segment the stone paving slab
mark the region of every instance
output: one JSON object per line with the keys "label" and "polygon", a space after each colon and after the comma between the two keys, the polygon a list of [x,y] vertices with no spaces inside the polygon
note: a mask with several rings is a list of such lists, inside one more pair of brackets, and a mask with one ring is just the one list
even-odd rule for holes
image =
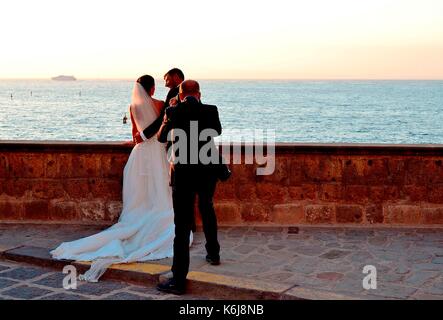
{"label": "stone paving slab", "polygon": [[[221,266],[211,266],[205,262],[204,236],[201,231],[196,233],[191,251],[191,275],[202,273],[284,285],[301,294],[301,289],[319,291],[319,299],[325,291],[332,300],[340,296],[367,299],[419,299],[429,297],[435,299],[443,299],[443,228],[372,228],[314,227],[303,226],[298,228],[272,227],[243,227],[221,228],[219,234],[222,262]],[[39,243],[59,243],[93,234],[104,228],[95,226],[37,225],[0,225],[0,246],[7,244],[22,245],[31,241],[33,236],[48,240]],[[364,276],[363,269],[367,264],[377,267],[377,278],[378,290],[364,290],[362,283]],[[159,266],[159,275],[170,267],[171,258],[147,263],[145,268],[151,268],[153,264]],[[41,255],[48,254],[50,248],[46,247],[41,250]],[[122,270],[128,266],[117,266]]]}

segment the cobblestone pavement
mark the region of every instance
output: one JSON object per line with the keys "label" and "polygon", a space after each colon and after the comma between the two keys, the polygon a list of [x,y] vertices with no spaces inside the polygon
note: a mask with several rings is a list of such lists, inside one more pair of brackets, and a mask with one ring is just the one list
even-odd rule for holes
{"label": "cobblestone pavement", "polygon": [[[292,228],[268,227],[237,227],[235,228],[220,228],[219,235],[222,250],[221,254],[222,264],[218,266],[210,266],[205,262],[204,235],[200,232],[196,232],[191,250],[191,270],[256,279],[285,284],[290,284],[369,299],[443,299],[443,229],[399,228],[362,228],[310,227]],[[100,228],[88,226],[21,225],[12,225],[0,224],[0,249],[24,244],[49,248],[53,248],[63,241],[72,240],[95,233]],[[362,269],[367,265],[375,266],[377,270],[377,290],[364,290],[362,283],[365,276]],[[17,287],[13,279],[4,277],[5,272],[0,265],[0,288],[12,286]],[[138,290],[126,289],[121,294],[137,294]],[[172,259],[165,259],[154,263],[170,265]],[[4,295],[6,290],[0,289],[0,295]],[[103,293],[111,297],[113,293]],[[36,275],[38,279],[45,277]],[[37,287],[44,290],[49,288]]]}
{"label": "cobblestone pavement", "polygon": [[6,261],[0,261],[0,300],[104,300],[172,300],[185,299],[190,300],[203,298],[191,295],[181,296],[161,293],[152,287],[146,287],[128,284],[123,282],[103,280],[98,283],[77,282],[77,289],[67,290],[63,288],[63,278],[67,275],[60,272],[54,272],[53,270],[24,264]]}

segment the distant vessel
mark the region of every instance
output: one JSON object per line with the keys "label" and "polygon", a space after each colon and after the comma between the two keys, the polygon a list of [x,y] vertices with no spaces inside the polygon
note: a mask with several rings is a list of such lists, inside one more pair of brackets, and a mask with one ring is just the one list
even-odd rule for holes
{"label": "distant vessel", "polygon": [[73,76],[60,75],[56,77],[52,77],[51,79],[57,81],[76,81],[77,79]]}

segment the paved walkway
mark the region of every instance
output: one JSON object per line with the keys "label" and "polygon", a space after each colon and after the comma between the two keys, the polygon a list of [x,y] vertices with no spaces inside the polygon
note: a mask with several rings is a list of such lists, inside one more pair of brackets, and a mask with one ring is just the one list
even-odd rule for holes
{"label": "paved walkway", "polygon": [[189,299],[201,299],[202,297],[188,295],[179,297],[169,294],[161,293],[154,288],[132,285],[122,282],[105,280],[101,281],[99,285],[95,283],[78,282],[76,289],[67,290],[63,288],[63,278],[67,275],[60,272],[54,272],[53,270],[24,264],[5,261],[0,261],[0,300],[166,300]]}
{"label": "paved walkway", "polygon": [[[221,254],[222,262],[221,266],[210,266],[205,262],[204,235],[200,232],[196,233],[191,251],[191,270],[269,282],[279,284],[285,284],[335,293],[357,298],[370,299],[443,299],[443,229],[418,229],[407,228],[387,229],[316,227],[286,228],[271,227],[244,227],[240,228],[220,228],[219,235],[222,250]],[[23,245],[28,245],[52,249],[63,241],[74,240],[97,232],[101,228],[93,226],[0,224],[0,251]],[[377,290],[365,290],[362,284],[364,276],[363,269],[367,264],[377,268]],[[0,266],[0,295],[5,295],[5,290],[1,287],[7,287],[12,279],[4,278],[4,267]],[[140,293],[132,287],[121,288],[121,295]],[[165,259],[153,263],[165,265],[170,265],[172,259]],[[107,285],[99,284],[85,284],[98,289]],[[115,291],[100,297],[112,298]],[[152,297],[151,292],[147,296]]]}

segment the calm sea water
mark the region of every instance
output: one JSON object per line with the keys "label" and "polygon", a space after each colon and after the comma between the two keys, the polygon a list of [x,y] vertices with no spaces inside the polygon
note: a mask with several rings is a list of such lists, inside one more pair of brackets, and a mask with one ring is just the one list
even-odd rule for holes
{"label": "calm sea water", "polygon": [[[201,82],[204,103],[217,104],[224,129],[275,129],[277,142],[338,142],[373,143],[443,143],[443,81],[234,81],[209,80]],[[131,139],[131,124],[122,124],[122,118],[128,108],[133,81],[88,81],[62,82],[37,80],[0,80],[0,140],[55,140],[110,141]],[[156,98],[164,99],[167,93],[162,81],[157,81]]]}

